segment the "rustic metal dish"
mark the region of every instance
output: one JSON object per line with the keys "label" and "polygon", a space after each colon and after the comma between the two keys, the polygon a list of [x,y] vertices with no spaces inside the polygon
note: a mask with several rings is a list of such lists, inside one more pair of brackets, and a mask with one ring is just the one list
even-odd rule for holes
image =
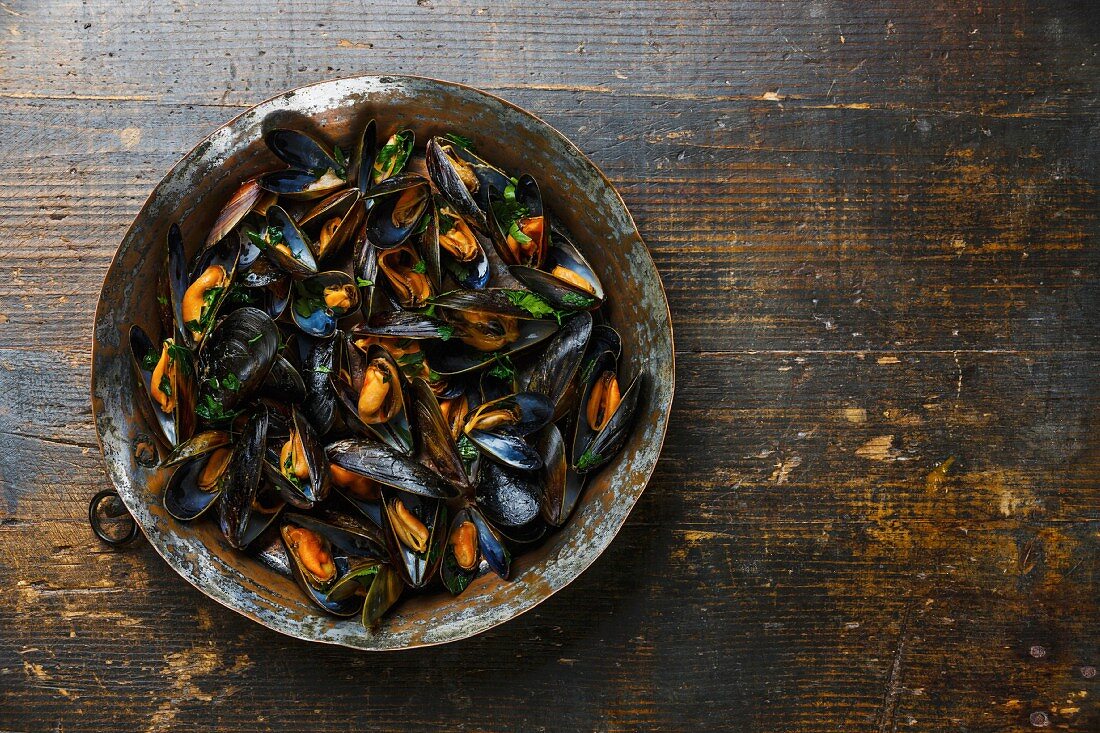
{"label": "rustic metal dish", "polygon": [[[656,268],[625,205],[606,177],[567,139],[538,118],[495,96],[458,84],[408,76],[363,76],[305,86],[264,101],[217,130],[180,161],[158,184],[127,233],[105,278],[96,314],[93,352],[92,403],[106,466],[119,495],[157,552],[186,580],[218,602],[277,631],[303,639],[372,650],[410,648],[458,640],[486,630],[527,611],[572,581],[604,551],[620,528],[645,487],[660,454],[674,391],[673,338],[667,303]],[[162,244],[170,222],[180,221],[193,249],[241,180],[277,165],[261,141],[264,131],[274,126],[313,129],[347,147],[356,126],[372,117],[405,122],[421,140],[449,130],[462,130],[487,156],[507,169],[539,171],[545,198],[575,236],[612,297],[609,318],[622,335],[625,371],[652,375],[638,410],[637,425],[621,454],[592,479],[573,520],[536,549],[518,557],[509,583],[490,573],[475,580],[463,595],[436,594],[405,599],[375,632],[365,632],[357,620],[328,617],[313,610],[289,577],[283,577],[228,547],[212,523],[181,526],[165,514],[159,500],[165,478],[152,468],[157,458],[137,401],[141,398],[125,354],[125,332],[133,322],[149,328],[156,320],[155,285],[162,263]]]}

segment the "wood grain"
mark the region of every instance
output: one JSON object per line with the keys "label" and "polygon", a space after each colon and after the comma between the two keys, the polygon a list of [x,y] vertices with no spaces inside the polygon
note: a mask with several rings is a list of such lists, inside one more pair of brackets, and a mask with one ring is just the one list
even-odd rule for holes
{"label": "wood grain", "polygon": [[[0,8],[0,577],[0,730],[514,730],[993,731],[1098,729],[1100,441],[1092,427],[1100,416],[1100,266],[1097,147],[1100,12],[1082,2],[666,2],[420,3],[2,0]],[[156,180],[195,142],[247,106],[293,85],[367,71],[425,74],[474,84],[531,109],[577,142],[618,185],[650,245],[667,287],[678,338],[678,397],[665,452],[651,486],[610,551],[575,584],[526,616],[467,643],[374,657],[285,640],[217,606],[179,581],[147,546],[116,554],[97,545],[84,521],[87,498],[106,485],[88,405],[90,325],[100,283],[117,243]],[[950,456],[956,459],[941,481],[927,475]]]}

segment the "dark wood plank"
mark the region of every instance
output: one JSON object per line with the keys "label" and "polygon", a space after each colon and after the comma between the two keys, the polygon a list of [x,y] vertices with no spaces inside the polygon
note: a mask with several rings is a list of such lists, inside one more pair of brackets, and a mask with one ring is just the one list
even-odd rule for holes
{"label": "dark wood plank", "polygon": [[[1100,728],[1097,557],[1100,550],[1098,344],[1098,12],[1090,3],[577,2],[525,4],[264,2],[228,4],[2,0],[0,9],[0,442],[0,580],[9,591],[0,609],[0,730],[502,730],[1015,731],[1037,727],[1085,731]],[[662,461],[647,493],[610,551],[574,585],[524,617],[466,643],[409,653],[373,657],[279,638],[186,588],[146,545],[118,554],[99,547],[84,524],[85,500],[106,483],[90,418],[87,390],[92,309],[113,250],[153,184],[196,141],[251,103],[294,85],[370,70],[425,74],[475,84],[529,108],[573,138],[614,180],[634,213],[665,279],[678,338],[678,401]],[[942,481],[926,477],[949,456],[956,459]]]}

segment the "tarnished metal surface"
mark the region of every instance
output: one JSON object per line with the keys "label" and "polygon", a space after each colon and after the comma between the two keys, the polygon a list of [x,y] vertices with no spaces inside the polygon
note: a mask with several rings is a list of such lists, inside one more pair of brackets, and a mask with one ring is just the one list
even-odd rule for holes
{"label": "tarnished metal surface", "polygon": [[[316,84],[288,92],[252,108],[212,134],[170,171],[154,191],[127,233],[106,276],[96,314],[93,354],[92,403],[107,469],[119,493],[155,549],[184,578],[213,599],[277,631],[300,638],[375,651],[439,644],[477,634],[527,611],[572,581],[602,553],[622,526],[653,471],[662,446],[674,392],[673,342],[668,308],[657,271],[623,201],[602,173],[569,141],[539,119],[498,98],[465,86],[416,77],[365,76]],[[224,202],[242,179],[279,165],[262,144],[263,131],[278,125],[311,129],[349,149],[354,132],[371,117],[412,126],[420,142],[450,129],[471,137],[484,156],[510,170],[535,172],[547,202],[570,229],[610,294],[610,321],[622,333],[625,370],[632,374],[643,370],[649,375],[635,430],[621,454],[592,480],[573,519],[539,548],[518,558],[509,583],[491,574],[479,578],[458,599],[444,593],[404,599],[376,632],[366,632],[357,621],[321,615],[302,597],[293,582],[229,548],[211,523],[179,524],[165,514],[158,503],[164,479],[140,460],[147,431],[137,404],[141,394],[127,362],[124,332],[134,322],[156,329],[155,283],[163,265],[163,244],[170,222],[180,221],[190,253],[197,248]]]}

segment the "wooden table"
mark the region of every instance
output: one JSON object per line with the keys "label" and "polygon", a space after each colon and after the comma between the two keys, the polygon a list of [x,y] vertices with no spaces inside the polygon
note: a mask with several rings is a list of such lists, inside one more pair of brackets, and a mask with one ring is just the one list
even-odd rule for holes
{"label": "wooden table", "polygon": [[[1098,224],[1100,11],[1092,2],[928,1],[694,2],[549,0],[527,3],[127,0],[1,0],[0,15],[0,580],[0,730],[568,730],[935,731],[1100,730],[1098,542],[1100,291]],[[225,610],[181,582],[145,544],[116,553],[95,542],[84,519],[88,497],[105,485],[88,399],[91,319],[102,276],[123,233],[158,178],[194,143],[242,109],[287,87],[367,71],[414,73],[471,83],[533,110],[572,138],[610,175],[628,202],[665,278],[678,338],[678,398],[662,462],[648,491],[608,553],[573,586],[513,623],[467,642],[409,653],[372,656],[285,639]]]}

